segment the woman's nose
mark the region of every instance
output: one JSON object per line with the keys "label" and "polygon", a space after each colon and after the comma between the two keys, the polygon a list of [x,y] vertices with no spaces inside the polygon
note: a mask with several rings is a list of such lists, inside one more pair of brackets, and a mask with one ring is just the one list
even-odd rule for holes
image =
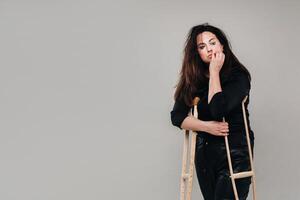
{"label": "woman's nose", "polygon": [[211,52],[212,50],[212,48],[211,47],[207,47],[207,52]]}

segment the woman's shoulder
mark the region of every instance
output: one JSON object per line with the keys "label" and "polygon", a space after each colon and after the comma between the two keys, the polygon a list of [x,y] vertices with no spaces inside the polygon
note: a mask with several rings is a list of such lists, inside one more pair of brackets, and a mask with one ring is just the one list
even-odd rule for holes
{"label": "woman's shoulder", "polygon": [[227,75],[224,75],[224,82],[231,81],[231,80],[244,79],[249,81],[250,83],[250,78],[248,72],[243,69],[240,67],[233,67]]}
{"label": "woman's shoulder", "polygon": [[247,72],[241,67],[232,67],[230,71],[230,74],[233,75],[244,74],[245,75],[246,74],[247,76]]}

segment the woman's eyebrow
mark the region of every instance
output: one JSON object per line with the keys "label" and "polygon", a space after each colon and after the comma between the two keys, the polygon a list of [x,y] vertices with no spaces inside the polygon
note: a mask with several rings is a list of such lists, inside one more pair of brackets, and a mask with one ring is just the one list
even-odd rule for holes
{"label": "woman's eyebrow", "polygon": [[[198,46],[202,44],[206,44],[204,43],[202,43],[202,42],[197,45]],[[214,39],[216,38],[211,38],[209,41],[209,42]]]}

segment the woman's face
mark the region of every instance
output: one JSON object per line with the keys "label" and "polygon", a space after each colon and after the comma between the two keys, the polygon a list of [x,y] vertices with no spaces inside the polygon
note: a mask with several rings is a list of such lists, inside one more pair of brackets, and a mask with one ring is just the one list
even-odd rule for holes
{"label": "woman's face", "polygon": [[203,62],[207,63],[211,63],[210,62],[212,58],[212,54],[218,52],[223,52],[223,46],[215,35],[216,34],[211,33],[211,32],[206,31],[199,34],[196,39],[197,39],[197,49],[200,56]]}

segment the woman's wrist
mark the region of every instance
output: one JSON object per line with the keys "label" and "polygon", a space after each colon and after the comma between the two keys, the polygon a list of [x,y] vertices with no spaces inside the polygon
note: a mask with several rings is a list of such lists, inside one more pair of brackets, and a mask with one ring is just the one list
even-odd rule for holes
{"label": "woman's wrist", "polygon": [[200,129],[199,127],[200,131],[207,132],[208,130],[207,122],[205,121],[199,120],[200,122]]}
{"label": "woman's wrist", "polygon": [[217,70],[210,70],[210,77],[215,76],[219,76],[219,71]]}

